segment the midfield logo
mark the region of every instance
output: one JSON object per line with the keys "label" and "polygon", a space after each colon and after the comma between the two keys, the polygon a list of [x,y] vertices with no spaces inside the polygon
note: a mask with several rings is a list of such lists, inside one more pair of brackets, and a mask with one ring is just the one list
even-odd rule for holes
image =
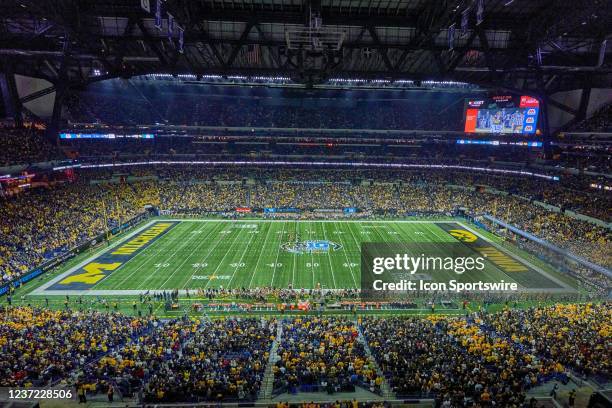
{"label": "midfield logo", "polygon": [[281,244],[281,248],[286,251],[297,254],[310,253],[323,253],[332,251],[336,251],[342,248],[342,245],[331,241],[325,240],[308,240],[306,241],[301,241],[289,242]]}

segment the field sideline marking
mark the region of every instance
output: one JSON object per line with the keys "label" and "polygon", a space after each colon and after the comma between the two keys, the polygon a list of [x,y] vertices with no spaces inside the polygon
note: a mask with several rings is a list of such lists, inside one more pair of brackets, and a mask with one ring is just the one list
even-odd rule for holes
{"label": "field sideline marking", "polygon": [[538,291],[543,290],[546,292],[551,292],[560,291],[564,289],[576,291],[576,289],[572,287],[568,284],[551,275],[547,272],[539,267],[533,264],[528,260],[520,256],[505,248],[497,243],[490,240],[471,228],[465,225],[461,222],[456,222],[461,226],[479,237],[490,244],[494,246],[499,250],[505,253],[513,258],[518,261],[521,262],[530,267],[542,275],[548,278],[562,287],[560,288],[525,288],[524,291]]}
{"label": "field sideline marking", "polygon": [[[299,223],[343,223],[372,224],[431,224],[454,223],[459,225],[513,258],[525,264],[562,287],[546,289],[548,293],[569,290],[576,290],[575,288],[517,254],[484,236],[458,220],[356,220],[247,220],[188,219],[176,218],[173,219],[154,219],[144,224],[122,238],[108,246],[101,248],[92,255],[49,281],[28,292],[27,295],[62,295],[66,294],[75,295],[126,295],[143,293],[143,290],[91,290],[48,290],[46,289],[99,257],[108,251],[123,244],[142,231],[159,222],[176,222],[180,225],[183,222],[241,223],[250,222],[285,222],[289,221]],[[349,228],[353,240],[358,243],[353,231]],[[525,291],[542,290],[542,288],[533,289],[525,288]],[[229,247],[231,248],[235,244],[236,238]],[[155,289],[151,292],[160,291],[164,289]],[[434,236],[438,235],[434,231]],[[433,231],[428,227],[427,230]]]}
{"label": "field sideline marking", "polygon": [[[34,295],[51,294],[56,291],[51,291],[45,290],[49,287],[96,259],[102,255],[110,249],[114,248],[121,245],[145,229],[156,223],[162,221],[156,220],[152,220],[116,242],[99,250],[90,257],[49,281],[28,293],[28,295]],[[83,290],[79,291],[69,291],[70,293],[77,294],[87,292],[87,290]]]}
{"label": "field sideline marking", "polygon": [[[146,252],[147,253],[153,248],[155,243],[161,241],[165,237],[171,237],[171,234],[165,234],[161,238],[157,240],[145,248],[133,257],[124,263],[117,271],[135,259],[140,255]],[[150,258],[144,260],[141,264],[132,271],[116,285],[112,285],[115,287],[119,287],[130,278],[138,271],[147,264]],[[90,290],[94,289],[102,282],[107,279],[102,279],[91,287]],[[177,238],[174,238],[169,240],[173,242],[177,240]],[[181,225],[180,221],[175,226]]]}

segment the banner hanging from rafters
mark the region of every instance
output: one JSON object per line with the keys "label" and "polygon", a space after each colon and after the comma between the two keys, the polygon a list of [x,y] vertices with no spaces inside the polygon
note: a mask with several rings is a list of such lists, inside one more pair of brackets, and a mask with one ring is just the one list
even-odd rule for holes
{"label": "banner hanging from rafters", "polygon": [[467,9],[463,11],[461,18],[461,35],[462,37],[467,35],[468,31],[469,23],[469,18],[470,8]]}
{"label": "banner hanging from rafters", "polygon": [[172,40],[174,33],[175,24],[174,17],[169,13],[167,13],[168,17],[168,24],[167,31],[168,39]]}
{"label": "banner hanging from rafters", "polygon": [[144,11],[148,12],[152,11],[150,9],[150,0],[141,0],[140,3],[141,3],[141,7]]}
{"label": "banner hanging from rafters", "polygon": [[478,0],[476,12],[476,25],[480,25],[482,22],[484,18],[484,0]]}
{"label": "banner hanging from rafters", "polygon": [[184,51],[184,30],[181,26],[177,25],[178,37],[178,51],[179,53],[183,53]]}
{"label": "banner hanging from rafters", "polygon": [[155,27],[159,30],[163,29],[162,28],[162,0],[156,0],[155,20]]}

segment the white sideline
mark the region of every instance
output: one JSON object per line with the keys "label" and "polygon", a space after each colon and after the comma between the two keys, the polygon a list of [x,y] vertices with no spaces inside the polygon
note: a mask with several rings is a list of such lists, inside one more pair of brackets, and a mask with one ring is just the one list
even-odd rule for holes
{"label": "white sideline", "polygon": [[85,292],[89,293],[92,291],[56,291],[46,290],[46,289],[94,260],[109,250],[122,244],[134,236],[155,223],[160,222],[159,220],[153,220],[138,228],[121,239],[108,246],[102,248],[94,254],[70,269],[28,293],[30,295],[55,294],[52,292],[69,292],[72,294],[76,294],[80,292]]}
{"label": "white sideline", "polygon": [[[528,266],[563,287],[547,289],[544,291],[548,293],[575,291],[572,287],[525,259],[513,253],[502,246],[490,240],[458,220],[362,220],[322,220],[260,219],[239,219],[233,220],[217,219],[163,218],[152,220],[111,245],[103,248],[77,265],[28,293],[28,295],[49,295],[53,296],[72,295],[106,296],[113,295],[138,295],[148,291],[152,293],[165,291],[161,289],[157,290],[142,289],[134,290],[93,290],[89,289],[81,290],[48,290],[48,288],[80,268],[91,262],[112,248],[122,244],[143,230],[158,222],[225,222],[232,223],[285,222],[289,221],[296,222],[349,222],[386,224],[399,223],[431,224],[452,223],[459,225],[518,261]],[[535,292],[542,291],[542,288],[523,288],[520,292]],[[197,293],[194,288],[188,291],[193,295]],[[186,294],[187,290],[178,290],[182,294]],[[336,289],[326,289],[326,291],[333,291]]]}

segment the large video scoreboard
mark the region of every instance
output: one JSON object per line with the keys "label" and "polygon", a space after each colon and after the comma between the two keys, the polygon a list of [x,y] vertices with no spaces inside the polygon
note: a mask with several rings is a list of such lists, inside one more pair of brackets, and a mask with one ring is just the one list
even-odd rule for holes
{"label": "large video scoreboard", "polygon": [[532,135],[536,134],[539,110],[539,101],[535,98],[528,96],[498,95],[475,99],[467,99],[465,105],[465,127],[464,131],[467,133],[486,134],[517,134]]}

